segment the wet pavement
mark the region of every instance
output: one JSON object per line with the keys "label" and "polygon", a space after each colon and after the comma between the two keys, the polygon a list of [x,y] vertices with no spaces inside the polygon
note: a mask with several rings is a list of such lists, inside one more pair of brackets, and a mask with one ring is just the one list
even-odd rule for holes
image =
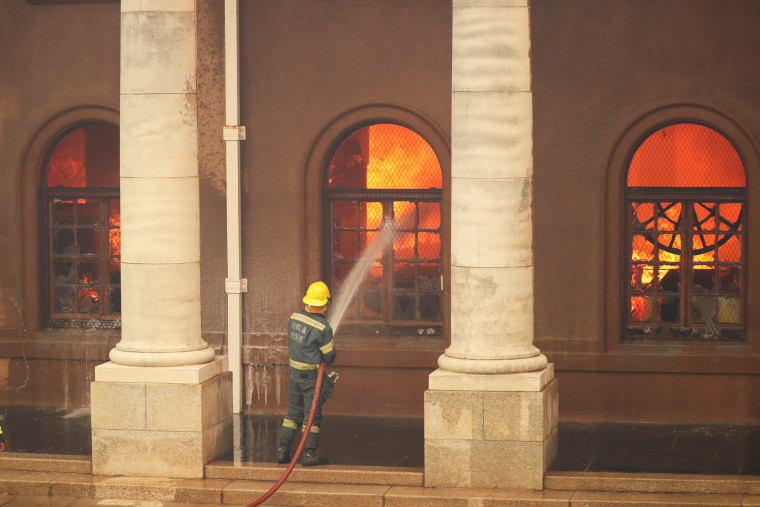
{"label": "wet pavement", "polygon": [[559,453],[550,469],[560,471],[656,473],[735,475],[760,475],[760,425],[730,425],[630,423],[574,423],[566,422],[559,425]]}
{"label": "wet pavement", "polygon": [[91,455],[90,407],[1,406],[0,411],[0,423],[5,441],[5,452],[80,455]]}
{"label": "wet pavement", "polygon": [[[409,467],[423,467],[424,444],[423,420],[415,418],[380,418],[349,416],[338,416],[324,414],[321,428],[320,455],[327,456],[332,464],[345,465],[361,465]],[[235,442],[235,449],[218,459],[222,461],[261,462],[274,463],[279,434],[284,414],[246,414],[238,417],[241,431],[235,433],[240,436]],[[292,446],[294,452],[299,442],[297,439]],[[297,438],[302,436],[298,433]]]}
{"label": "wet pavement", "polygon": [[[597,423],[559,422],[559,453],[550,470],[563,471],[746,475],[760,475],[760,425],[741,425]],[[423,467],[424,453],[424,428],[422,418],[379,418],[327,415],[323,419],[320,453],[329,457],[332,464],[347,465],[406,467]],[[5,439],[6,452],[81,455],[91,454],[90,414],[88,408],[0,406],[0,421]],[[274,462],[282,414],[244,414],[235,417],[235,449],[218,459],[225,461],[248,462]]]}

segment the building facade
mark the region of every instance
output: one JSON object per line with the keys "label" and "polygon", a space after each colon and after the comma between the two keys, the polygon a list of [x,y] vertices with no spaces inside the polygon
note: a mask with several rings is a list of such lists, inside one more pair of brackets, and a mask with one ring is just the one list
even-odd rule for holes
{"label": "building facade", "polygon": [[[547,356],[558,382],[545,373],[537,392],[550,386],[562,420],[758,423],[760,419],[760,325],[753,311],[760,275],[753,261],[760,130],[756,101],[760,72],[754,63],[760,7],[751,0],[655,1],[548,0],[488,2],[427,0],[239,1],[239,110],[230,116],[230,88],[225,89],[225,2],[198,0],[148,8],[149,2],[7,0],[1,7],[0,150],[4,157],[0,228],[0,374],[5,404],[88,406],[95,367],[108,361],[138,367],[160,354],[194,356],[158,366],[204,363],[216,354],[234,357],[227,316],[236,314],[230,295],[241,299],[240,368],[234,396],[244,412],[282,412],[287,403],[287,347],[284,325],[309,282],[324,278],[337,296],[361,254],[389,217],[396,221],[394,236],[373,262],[336,335],[341,386],[330,407],[333,414],[430,418],[436,391],[456,391],[435,370],[475,376],[544,371]],[[228,272],[229,144],[240,147],[239,220],[240,277]],[[441,452],[447,446],[431,441],[426,453]],[[465,395],[488,390],[481,385],[463,389]],[[113,179],[120,155],[121,179]]]}

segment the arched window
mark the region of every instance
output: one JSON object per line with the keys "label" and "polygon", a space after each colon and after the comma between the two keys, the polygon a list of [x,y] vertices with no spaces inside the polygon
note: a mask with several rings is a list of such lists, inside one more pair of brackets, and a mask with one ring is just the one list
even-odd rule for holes
{"label": "arched window", "polygon": [[744,341],[746,305],[746,175],[743,163],[735,148],[723,135],[709,127],[695,123],[677,123],[665,126],[652,133],[638,146],[629,163],[624,194],[627,212],[624,257],[624,338],[630,341],[652,340],[657,341],[689,340],[714,341]]}
{"label": "arched window", "polygon": [[41,284],[42,306],[50,328],[90,327],[115,328],[120,326],[120,213],[119,190],[119,130],[117,126],[102,122],[90,122],[72,127],[60,135],[47,155],[42,168],[41,209],[40,216],[43,222]]}
{"label": "arched window", "polygon": [[440,164],[432,148],[420,135],[405,127],[395,124],[379,123],[362,127],[350,133],[333,153],[328,170],[326,220],[330,234],[324,257],[331,287],[339,290],[365,249],[379,234],[384,221],[392,221],[395,225],[392,238],[373,261],[368,274],[343,318],[344,325],[357,325],[364,330],[372,329],[391,334],[440,335],[442,326],[442,263],[441,228],[442,174]]}

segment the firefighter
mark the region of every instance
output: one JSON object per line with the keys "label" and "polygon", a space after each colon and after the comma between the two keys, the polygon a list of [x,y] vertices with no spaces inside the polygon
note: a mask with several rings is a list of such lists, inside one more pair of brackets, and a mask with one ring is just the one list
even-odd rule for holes
{"label": "firefighter", "polygon": [[[330,297],[329,289],[325,283],[319,281],[310,285],[303,299],[304,309],[294,312],[289,319],[287,332],[290,355],[289,407],[281,428],[277,458],[277,463],[288,463],[290,459],[290,448],[298,427],[307,422],[316,386],[319,367],[321,360],[330,365],[335,359],[337,354],[333,340],[333,331],[324,316]],[[317,456],[322,415],[321,406],[326,399],[325,390],[334,384],[333,378],[324,375],[322,390],[312,425],[304,447],[303,466],[323,465],[328,463],[327,458]]]}

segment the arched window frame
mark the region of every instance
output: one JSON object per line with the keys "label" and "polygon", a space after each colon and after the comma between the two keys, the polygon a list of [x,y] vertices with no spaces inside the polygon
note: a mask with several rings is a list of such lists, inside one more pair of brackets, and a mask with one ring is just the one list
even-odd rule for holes
{"label": "arched window frame", "polygon": [[[88,127],[115,129],[118,137],[118,125],[109,122],[90,120],[73,124],[56,136],[42,163],[40,171],[40,236],[42,247],[40,253],[40,265],[47,268],[40,280],[41,284],[40,306],[43,317],[43,326],[52,329],[83,328],[117,329],[121,325],[120,302],[120,253],[111,251],[110,240],[112,236],[120,238],[118,166],[116,170],[116,186],[107,187],[87,185],[83,187],[75,186],[50,187],[49,182],[49,169],[53,155],[62,141],[75,132]],[[89,233],[96,242],[93,251],[89,252],[79,247],[70,253],[55,252],[55,232],[63,230],[70,232],[72,242],[84,233]],[[83,224],[73,218],[86,203],[96,209],[97,216],[91,223]],[[56,203],[70,203],[56,209],[68,209],[72,221],[64,226],[57,224],[55,219]],[[69,309],[56,308],[59,298],[56,293],[62,289],[72,293]],[[70,279],[63,283],[57,280],[56,263],[67,266]],[[92,272],[93,281],[83,284],[80,271],[86,264]],[[86,310],[81,307],[83,302],[90,302],[91,309]],[[118,143],[115,154],[118,160]]]}
{"label": "arched window frame", "polygon": [[[760,250],[760,235],[755,228],[760,221],[760,207],[754,203],[760,202],[760,157],[757,145],[749,134],[734,121],[721,112],[699,106],[684,104],[664,107],[648,114],[632,124],[622,135],[613,150],[609,160],[606,187],[606,210],[605,328],[605,339],[600,343],[602,350],[623,368],[645,371],[675,371],[730,372],[755,371],[760,365],[757,355],[760,351],[760,316],[750,310],[755,307],[760,289],[760,264],[752,261],[752,253]],[[746,341],[736,344],[715,343],[685,344],[678,346],[679,354],[662,354],[666,348],[672,348],[674,344],[628,343],[623,339],[623,305],[625,276],[623,262],[626,245],[626,217],[625,194],[627,169],[632,155],[646,137],[663,126],[675,123],[698,123],[714,129],[726,137],[736,149],[743,161],[746,175],[746,287]],[[632,360],[631,353],[649,355],[651,361]]]}
{"label": "arched window frame", "polygon": [[[624,279],[631,275],[633,265],[638,265],[638,289],[633,291],[630,284],[624,284],[626,295],[623,300],[624,340],[651,340],[681,342],[685,340],[703,341],[709,339],[726,342],[743,343],[747,340],[744,331],[746,316],[744,290],[746,286],[746,238],[743,215],[746,211],[746,179],[743,186],[643,186],[629,185],[632,160],[628,164],[628,175],[624,191],[625,207],[629,210],[625,220],[627,241],[623,261],[625,272]],[[694,217],[697,212],[706,212],[708,207],[720,217],[735,209],[738,204],[743,209],[734,222],[738,230],[725,230],[722,239],[739,238],[738,253],[742,253],[737,262],[725,262],[717,256],[721,239],[710,245],[712,234],[694,232],[702,227]],[[703,312],[715,311],[714,304],[729,298],[739,313],[723,316],[737,319],[730,324],[720,322],[719,311],[703,321],[693,302],[698,300]],[[712,279],[719,270],[738,270],[740,280],[729,294],[722,293]],[[632,158],[642,149],[645,143],[670,127],[680,125],[701,126],[724,138],[720,132],[706,125],[694,122],[674,122],[656,127],[634,150]],[[644,239],[642,247],[651,243],[653,259],[632,262],[632,238]],[[633,312],[632,299],[638,301],[640,314],[647,313],[649,318],[639,321],[630,317]],[[645,214],[649,229],[641,223],[635,231],[632,225],[639,217],[632,209],[639,205],[638,214]],[[646,284],[642,281],[644,273],[641,265],[652,269],[653,282]],[[714,260],[695,261],[701,251]],[[656,281],[663,272],[668,274],[662,283]],[[660,244],[659,238],[666,238],[670,244]],[[693,252],[693,243],[704,247]],[[700,270],[694,271],[701,264],[711,265]],[[743,162],[740,175],[745,179]],[[661,255],[667,259],[661,262],[656,258]],[[741,305],[736,305],[737,295],[741,300]],[[719,224],[733,226],[727,221]],[[709,295],[699,296],[700,291]],[[704,225],[709,227],[707,217]],[[650,209],[653,217],[647,215]],[[667,320],[658,320],[664,316]]]}
{"label": "arched window frame", "polygon": [[107,351],[120,340],[120,329],[59,330],[47,328],[48,316],[43,306],[41,281],[47,274],[48,267],[40,261],[45,244],[42,237],[40,191],[45,177],[43,165],[46,157],[62,133],[75,125],[94,121],[110,123],[118,127],[120,123],[119,111],[114,108],[87,105],[62,111],[40,126],[27,147],[22,165],[21,192],[22,200],[22,267],[23,295],[22,316],[24,323],[24,337],[41,347],[38,352],[37,345],[28,350],[29,357],[35,357],[39,354],[47,354],[44,343],[49,340],[58,346],[57,352],[68,358],[90,358],[107,359]]}
{"label": "arched window frame", "polygon": [[[420,246],[424,235],[436,235],[440,238],[441,226],[427,227],[422,221],[425,208],[438,207],[440,217],[440,207],[442,203],[442,188],[398,188],[388,189],[329,187],[330,168],[326,168],[324,185],[326,206],[325,231],[330,231],[330,237],[324,243],[324,261],[323,270],[330,285],[335,288],[342,277],[333,269],[340,264],[347,266],[352,264],[336,253],[336,235],[348,233],[349,237],[356,237],[354,231],[346,231],[333,224],[337,206],[357,206],[357,213],[373,204],[382,208],[382,221],[396,220],[400,230],[393,233],[395,239],[383,248],[378,263],[384,275],[379,278],[379,286],[365,292],[361,286],[356,296],[358,300],[371,295],[376,303],[381,303],[378,314],[364,320],[348,314],[344,315],[345,326],[364,334],[394,334],[430,337],[442,337],[441,288],[431,289],[421,286],[422,266],[432,264],[441,272],[433,277],[438,284],[437,276],[442,276],[441,254],[427,262]],[[395,125],[413,133],[419,135],[405,126],[383,122],[372,122],[355,127],[336,142],[330,161],[332,162],[342,144],[357,132],[376,125]],[[396,269],[403,265],[420,275],[414,275],[414,284],[404,289],[396,290]],[[412,243],[418,247],[398,258],[394,243],[401,235],[416,238]],[[438,300],[436,317],[428,318],[422,315],[424,306],[435,308],[434,299]],[[397,316],[397,298],[407,302],[404,318]],[[408,215],[403,219],[393,216],[403,208]],[[355,233],[367,240],[372,233],[360,233],[358,228]],[[356,244],[362,250],[368,246]],[[366,223],[352,226],[367,227]]]}
{"label": "arched window frame", "polygon": [[[389,104],[375,104],[352,109],[337,117],[322,130],[314,142],[306,163],[306,180],[304,211],[304,245],[307,252],[301,285],[306,286],[310,282],[324,278],[324,248],[329,234],[324,222],[326,199],[325,172],[334,151],[340,141],[360,127],[375,123],[394,123],[408,128],[419,134],[433,149],[441,165],[443,186],[441,208],[443,292],[442,304],[443,324],[442,339],[429,342],[427,346],[419,346],[405,355],[403,362],[410,366],[434,367],[438,358],[449,342],[450,296],[450,197],[451,163],[450,140],[447,134],[431,119],[419,112]],[[360,342],[353,342],[350,336],[342,333],[343,339],[341,356],[353,358],[356,365],[377,366],[399,365],[398,355],[381,353],[368,355],[364,353],[367,342],[364,336]],[[405,338],[379,334],[375,336],[375,343],[388,343],[390,347],[396,340]],[[353,343],[358,343],[353,351]]]}

